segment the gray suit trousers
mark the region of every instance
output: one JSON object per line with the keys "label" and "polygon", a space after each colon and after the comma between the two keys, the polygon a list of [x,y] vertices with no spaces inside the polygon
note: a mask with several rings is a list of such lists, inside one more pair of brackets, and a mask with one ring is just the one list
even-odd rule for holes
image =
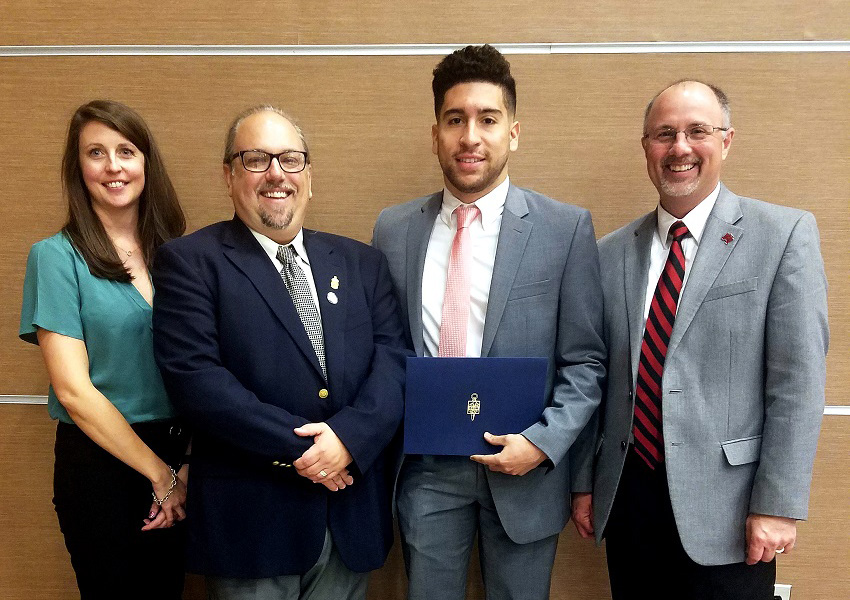
{"label": "gray suit trousers", "polygon": [[208,576],[206,580],[209,600],[366,600],[368,573],[355,573],[344,565],[335,548],[329,531],[326,531],[324,544],[318,562],[304,575],[289,575],[267,578],[253,579],[229,578]]}
{"label": "gray suit trousers", "polygon": [[407,456],[400,477],[397,497],[399,521],[409,585],[408,600],[465,600],[466,594],[467,570],[472,548],[477,535],[482,576],[489,600],[545,600],[549,598],[550,582],[558,535],[549,536],[537,541],[521,544],[512,541],[507,535],[494,506],[485,467],[465,457],[447,456]]}

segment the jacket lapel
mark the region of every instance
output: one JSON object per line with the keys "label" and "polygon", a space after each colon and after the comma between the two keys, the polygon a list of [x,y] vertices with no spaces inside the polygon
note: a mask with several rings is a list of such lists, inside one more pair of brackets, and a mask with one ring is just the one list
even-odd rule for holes
{"label": "jacket lapel", "polygon": [[504,312],[508,296],[517,274],[533,225],[527,218],[528,208],[523,192],[516,187],[510,184],[502,217],[490,288],[482,341],[481,357],[488,356]]}
{"label": "jacket lapel", "polygon": [[262,248],[246,226],[234,216],[230,228],[225,231],[222,240],[224,247],[223,252],[226,258],[249,279],[257,291],[268,305],[296,345],[321,375],[321,367],[298,314],[280,275]]}
{"label": "jacket lapel", "polygon": [[632,387],[635,384],[644,332],[644,317],[651,248],[655,228],[657,220],[656,212],[654,211],[647,215],[634,231],[634,238],[631,244],[624,245],[624,282],[631,354],[632,376]]}
{"label": "jacket lapel", "polygon": [[[325,360],[331,389],[340,389],[344,377],[345,320],[348,304],[348,287],[351,283],[343,258],[326,239],[316,235],[316,232],[304,229],[304,241],[310,263],[319,304],[324,338]],[[317,358],[314,365],[322,373]],[[338,286],[334,289],[332,281]]]}
{"label": "jacket lapel", "polygon": [[410,331],[415,351],[417,356],[424,356],[423,324],[422,319],[422,280],[427,249],[433,227],[442,203],[442,192],[438,192],[430,197],[422,206],[419,212],[414,214],[409,224],[407,235],[407,308]]}
{"label": "jacket lapel", "polygon": [[[703,301],[709,289],[716,279],[734,248],[744,233],[744,229],[734,224],[743,217],[738,198],[721,184],[720,193],[706,224],[688,279],[681,296],[668,349],[668,355],[673,352],[687,330]],[[725,234],[730,234],[732,238],[728,243],[722,238],[730,239]]]}

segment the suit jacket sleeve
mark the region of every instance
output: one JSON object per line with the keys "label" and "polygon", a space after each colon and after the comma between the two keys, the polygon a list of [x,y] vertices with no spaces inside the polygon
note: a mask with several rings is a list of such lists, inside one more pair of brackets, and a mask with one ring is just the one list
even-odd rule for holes
{"label": "suit jacket sleeve", "polygon": [[554,464],[561,461],[584,428],[600,403],[602,385],[605,375],[606,352],[603,339],[603,304],[598,253],[593,227],[589,212],[583,211],[577,223],[565,264],[560,284],[555,361],[555,375],[552,401],[542,414],[541,420],[524,431],[523,435],[541,449]]}
{"label": "suit jacket sleeve", "polygon": [[171,399],[180,412],[186,416],[192,425],[234,446],[264,459],[280,459],[291,462],[302,455],[312,444],[312,438],[301,438],[292,431],[309,421],[271,404],[262,402],[249,390],[222,364],[218,338],[218,310],[214,292],[200,274],[199,270],[168,244],[158,250],[152,271],[155,290],[153,318],[155,355]]}
{"label": "suit jacket sleeve", "polygon": [[570,492],[575,493],[590,493],[593,489],[593,465],[597,449],[600,444],[600,436],[599,429],[601,408],[594,411],[591,418],[570,449]]}
{"label": "suit jacket sleeve", "polygon": [[805,213],[792,230],[773,282],[768,300],[765,334],[765,413],[760,460],[750,500],[750,512],[801,519],[806,518],[813,463],[825,400],[826,355],[829,341],[827,313],[827,286],[815,220],[811,213]]}
{"label": "suit jacket sleeve", "polygon": [[406,352],[404,347],[402,326],[386,259],[381,253],[377,270],[371,278],[364,275],[364,282],[371,309],[371,319],[374,347],[370,374],[362,383],[354,401],[326,421],[350,452],[356,466],[361,473],[366,471],[395,435],[402,418]]}

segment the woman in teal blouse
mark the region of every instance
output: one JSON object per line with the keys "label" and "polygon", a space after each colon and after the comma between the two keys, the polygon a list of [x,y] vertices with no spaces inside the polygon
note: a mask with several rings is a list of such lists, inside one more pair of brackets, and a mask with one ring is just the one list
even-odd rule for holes
{"label": "woman in teal blouse", "polygon": [[153,358],[151,319],[152,288],[148,267],[158,245],[185,232],[185,219],[151,132],[138,114],[120,103],[98,100],[78,107],[70,123],[62,164],[63,186],[69,205],[68,221],[59,233],[34,245],[28,257],[20,330],[21,339],[40,345],[50,380],[48,405],[51,418],[59,419],[55,449],[54,503],[83,600],[126,597],[181,598],[183,583],[183,532],[176,524],[184,518],[186,468],[179,468],[186,444]]}

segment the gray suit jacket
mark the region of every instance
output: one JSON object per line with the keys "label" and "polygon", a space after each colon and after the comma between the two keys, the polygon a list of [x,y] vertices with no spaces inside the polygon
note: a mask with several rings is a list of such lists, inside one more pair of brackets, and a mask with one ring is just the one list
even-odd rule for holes
{"label": "gray suit jacket", "polygon": [[[672,506],[683,547],[694,561],[708,566],[745,560],[745,521],[749,512],[806,519],[813,461],[825,402],[825,359],[828,345],[827,288],[815,219],[810,213],[740,197],[723,186],[708,221],[681,298],[664,367],[662,409],[665,457]],[[651,242],[656,223],[654,211],[599,241],[605,303],[605,335],[610,358],[606,398],[600,408],[593,490],[596,537],[601,539],[613,502],[625,458],[633,416],[633,392],[643,334],[643,316]],[[582,447],[587,449],[589,436],[582,436]]]}
{"label": "gray suit jacket", "polygon": [[[484,326],[482,356],[520,357],[525,356],[549,358],[548,405],[538,422],[521,433],[547,454],[549,460],[522,477],[488,472],[488,479],[495,504],[505,530],[515,543],[529,543],[560,532],[569,517],[569,448],[599,404],[604,373],[605,350],[602,338],[602,305],[598,255],[589,211],[553,200],[532,191],[510,186],[502,219]],[[442,192],[383,210],[375,225],[373,244],[386,254],[402,310],[408,343],[419,356],[423,355],[422,276],[429,239],[442,202]]]}

